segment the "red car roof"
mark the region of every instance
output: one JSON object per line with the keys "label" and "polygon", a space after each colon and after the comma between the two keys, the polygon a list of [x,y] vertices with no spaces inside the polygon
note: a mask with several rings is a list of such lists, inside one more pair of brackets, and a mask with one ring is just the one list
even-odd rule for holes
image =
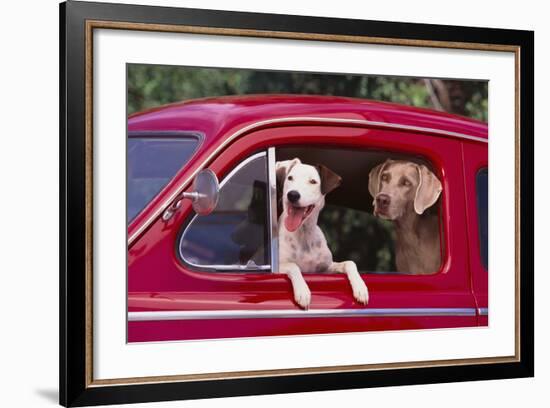
{"label": "red car roof", "polygon": [[253,123],[270,119],[293,117],[313,117],[357,119],[433,129],[458,133],[481,138],[488,138],[487,124],[472,119],[433,110],[371,100],[341,97],[308,95],[278,95],[261,95],[231,96],[191,100],[158,107],[131,115],[128,121],[128,131],[201,131],[209,138],[242,128]]}

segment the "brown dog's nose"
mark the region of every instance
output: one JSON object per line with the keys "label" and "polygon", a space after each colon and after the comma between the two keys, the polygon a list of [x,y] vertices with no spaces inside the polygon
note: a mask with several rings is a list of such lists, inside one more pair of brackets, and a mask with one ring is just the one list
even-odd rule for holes
{"label": "brown dog's nose", "polygon": [[381,209],[386,209],[389,207],[390,203],[391,200],[389,195],[385,194],[379,194],[376,198],[376,202],[377,206]]}

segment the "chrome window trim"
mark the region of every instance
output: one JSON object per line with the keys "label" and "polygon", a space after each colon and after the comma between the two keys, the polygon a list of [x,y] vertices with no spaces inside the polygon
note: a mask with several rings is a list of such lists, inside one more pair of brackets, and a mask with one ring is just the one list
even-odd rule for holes
{"label": "chrome window trim", "polygon": [[[247,272],[260,271],[271,271],[271,265],[242,265],[238,264],[232,265],[204,265],[196,264],[186,259],[183,255],[181,248],[181,242],[190,226],[191,226],[198,215],[196,213],[190,221],[189,221],[184,230],[179,236],[178,241],[178,250],[179,258],[186,264],[199,269],[230,272],[231,271]],[[238,172],[249,163],[259,158],[268,156],[267,155],[266,151],[261,151],[248,157],[232,169],[224,178],[220,183],[220,189]],[[269,200],[269,192],[268,194],[268,202]]]}
{"label": "chrome window trim", "polygon": [[285,117],[255,122],[238,130],[225,139],[189,176],[180,185],[168,199],[161,205],[157,209],[128,239],[129,246],[168,206],[187,186],[193,179],[197,173],[205,167],[219,152],[236,139],[244,134],[267,125],[297,122],[350,124],[368,126],[396,130],[404,130],[428,133],[442,136],[476,141],[483,143],[488,143],[488,139],[463,134],[459,133],[424,127],[406,125],[358,119],[338,118],[316,117]]}
{"label": "chrome window trim", "polygon": [[[204,133],[199,131],[193,130],[181,130],[174,131],[170,130],[166,131],[160,130],[133,130],[127,132],[127,138],[141,138],[146,137],[157,138],[174,138],[178,139],[185,138],[192,138],[196,139],[199,143],[197,150],[202,144],[205,138]],[[193,152],[196,153],[196,150]]]}
{"label": "chrome window trim", "polygon": [[268,171],[269,193],[269,218],[270,226],[269,224],[270,236],[270,253],[271,269],[274,273],[279,271],[279,254],[278,231],[277,206],[276,177],[276,165],[275,148],[271,146],[268,150]]}
{"label": "chrome window trim", "polygon": [[128,312],[128,321],[159,321],[182,320],[202,320],[225,319],[255,319],[278,318],[306,318],[351,317],[406,317],[469,316],[476,317],[476,308],[367,308],[363,309],[314,309],[304,310],[292,309],[270,310],[223,310],[201,311],[162,311]]}

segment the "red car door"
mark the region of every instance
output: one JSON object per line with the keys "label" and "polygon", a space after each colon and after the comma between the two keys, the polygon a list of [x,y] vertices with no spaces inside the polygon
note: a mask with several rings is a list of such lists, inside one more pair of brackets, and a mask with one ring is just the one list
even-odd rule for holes
{"label": "red car door", "polygon": [[[468,225],[465,197],[461,142],[457,138],[395,130],[345,126],[333,124],[329,126],[294,126],[269,128],[257,131],[237,140],[222,151],[208,166],[222,181],[231,179],[247,161],[265,169],[265,177],[253,181],[251,189],[267,182],[269,191],[257,195],[265,203],[266,243],[262,259],[267,262],[247,262],[238,266],[206,267],[181,258],[182,239],[194,216],[189,202],[183,202],[179,211],[166,222],[159,216],[149,229],[129,246],[128,305],[129,315],[128,338],[130,342],[341,332],[476,326],[477,322],[477,306],[472,292],[469,259]],[[339,150],[390,157],[408,157],[429,162],[444,186],[439,209],[442,255],[441,270],[429,275],[416,275],[360,271],[369,288],[370,300],[367,306],[357,304],[354,300],[346,277],[342,275],[306,273],[305,278],[312,292],[312,302],[309,311],[300,310],[294,302],[289,281],[284,275],[273,273],[276,266],[273,241],[276,236],[276,198],[273,168],[279,152],[291,148],[305,148],[333,149],[335,156]],[[368,169],[362,169],[349,183],[364,189],[368,178]],[[356,206],[367,208],[370,204],[364,200]],[[211,242],[216,242],[216,234],[211,232]],[[231,216],[232,209],[227,209],[226,216]]]}
{"label": "red car door", "polygon": [[470,268],[472,275],[472,286],[476,301],[479,317],[479,325],[486,326],[488,322],[489,307],[488,302],[488,165],[487,144],[473,141],[463,142],[465,177],[465,182],[467,198],[467,223],[471,249],[470,258]]}

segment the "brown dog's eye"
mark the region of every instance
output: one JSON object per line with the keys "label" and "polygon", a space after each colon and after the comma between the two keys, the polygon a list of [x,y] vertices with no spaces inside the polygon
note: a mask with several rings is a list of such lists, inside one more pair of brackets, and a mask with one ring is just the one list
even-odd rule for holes
{"label": "brown dog's eye", "polygon": [[310,182],[310,184],[317,184],[317,181],[314,179],[312,179],[308,182]]}
{"label": "brown dog's eye", "polygon": [[291,181],[293,180],[293,177],[292,176],[288,176],[288,180]]}
{"label": "brown dog's eye", "polygon": [[381,179],[381,181],[385,181],[384,182],[388,181],[389,177],[388,174],[382,174]]}
{"label": "brown dog's eye", "polygon": [[409,180],[405,179],[401,180],[401,185],[406,186],[407,186],[407,187],[411,185],[411,182]]}

